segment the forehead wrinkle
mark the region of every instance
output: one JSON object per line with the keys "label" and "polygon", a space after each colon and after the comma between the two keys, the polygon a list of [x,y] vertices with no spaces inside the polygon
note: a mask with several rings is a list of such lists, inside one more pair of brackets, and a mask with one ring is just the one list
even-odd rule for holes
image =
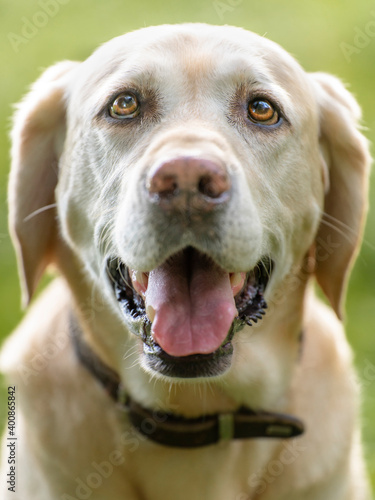
{"label": "forehead wrinkle", "polygon": [[104,94],[108,97],[110,97],[116,93],[130,89],[142,91],[149,89],[157,90],[159,83],[159,79],[153,70],[145,64],[145,67],[141,66],[134,66],[132,67],[127,65],[122,69],[119,70],[110,77],[107,81]]}
{"label": "forehead wrinkle", "polygon": [[264,92],[273,96],[281,103],[287,106],[292,106],[291,96],[285,86],[279,84],[269,69],[264,63],[262,57],[257,55],[252,57],[242,57],[233,58],[229,57],[216,67],[216,86],[220,88],[221,92],[227,91],[228,87],[237,89],[242,87],[248,90],[249,94],[256,92]]}
{"label": "forehead wrinkle", "polygon": [[92,80],[89,75],[80,86],[75,88],[75,93],[76,105],[79,105],[78,100],[85,103],[87,111],[91,114],[97,112],[100,107],[104,105],[106,101],[118,94],[127,90],[138,90],[142,93],[147,93],[150,89],[157,91],[159,86],[159,82],[151,68],[137,64],[132,67],[130,61],[123,61],[122,64],[117,61],[115,70],[109,68],[99,76],[97,80]]}

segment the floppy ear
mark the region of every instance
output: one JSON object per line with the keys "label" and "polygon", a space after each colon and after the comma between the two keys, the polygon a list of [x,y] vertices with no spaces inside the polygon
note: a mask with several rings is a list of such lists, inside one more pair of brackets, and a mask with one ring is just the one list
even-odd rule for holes
{"label": "floppy ear", "polygon": [[351,266],[356,256],[362,234],[367,207],[368,180],[371,161],[367,139],[358,131],[358,122],[361,116],[361,111],[356,101],[337,78],[323,73],[310,74],[315,88],[320,117],[320,142],[322,154],[329,180],[326,189],[324,212],[316,240],[316,278],[339,318],[342,317],[343,300]]}
{"label": "floppy ear", "polygon": [[61,150],[65,135],[65,92],[70,73],[78,63],[66,61],[57,64],[46,70],[33,86],[29,93],[17,107],[12,134],[12,166],[10,175],[8,196],[9,204],[9,224],[13,242],[16,248],[24,306],[28,303],[46,266],[52,261],[53,251],[57,233],[54,191],[57,183],[59,149]]}

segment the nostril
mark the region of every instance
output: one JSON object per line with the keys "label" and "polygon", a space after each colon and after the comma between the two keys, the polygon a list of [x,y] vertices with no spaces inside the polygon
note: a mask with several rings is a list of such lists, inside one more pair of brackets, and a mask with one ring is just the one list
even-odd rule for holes
{"label": "nostril", "polygon": [[178,195],[179,190],[179,186],[178,181],[176,175],[170,174],[163,175],[163,173],[158,173],[160,174],[153,177],[148,184],[148,190],[151,195],[156,195],[162,198],[166,198]]}
{"label": "nostril", "polygon": [[225,175],[221,175],[217,173],[213,174],[203,175],[200,180],[198,186],[198,191],[203,195],[210,198],[218,198],[222,195],[229,190],[229,186],[228,179]]}

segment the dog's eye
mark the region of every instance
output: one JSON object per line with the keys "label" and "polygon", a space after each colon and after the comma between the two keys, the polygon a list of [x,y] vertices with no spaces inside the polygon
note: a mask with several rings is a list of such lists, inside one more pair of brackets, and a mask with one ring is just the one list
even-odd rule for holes
{"label": "dog's eye", "polygon": [[254,122],[263,124],[268,125],[272,125],[277,123],[279,119],[278,113],[275,109],[270,102],[264,99],[255,99],[249,102],[248,109],[249,118]]}
{"label": "dog's eye", "polygon": [[123,93],[116,97],[110,108],[110,115],[114,118],[119,119],[134,118],[139,112],[140,106],[138,100],[134,94],[127,92],[128,93]]}

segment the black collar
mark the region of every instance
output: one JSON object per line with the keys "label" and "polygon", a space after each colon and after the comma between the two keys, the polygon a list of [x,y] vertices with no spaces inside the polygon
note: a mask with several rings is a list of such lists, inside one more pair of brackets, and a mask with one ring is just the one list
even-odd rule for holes
{"label": "black collar", "polygon": [[144,408],[131,398],[122,394],[120,379],[118,374],[102,362],[83,339],[82,334],[74,317],[72,315],[70,325],[71,335],[76,355],[82,364],[101,384],[110,396],[126,413],[132,425],[142,434],[153,441],[166,446],[186,448],[192,448],[210,445],[226,440],[235,439],[258,438],[291,438],[304,433],[304,426],[302,422],[293,416],[262,411],[254,411],[244,406],[233,412],[205,415],[198,418],[187,418],[166,412]]}

